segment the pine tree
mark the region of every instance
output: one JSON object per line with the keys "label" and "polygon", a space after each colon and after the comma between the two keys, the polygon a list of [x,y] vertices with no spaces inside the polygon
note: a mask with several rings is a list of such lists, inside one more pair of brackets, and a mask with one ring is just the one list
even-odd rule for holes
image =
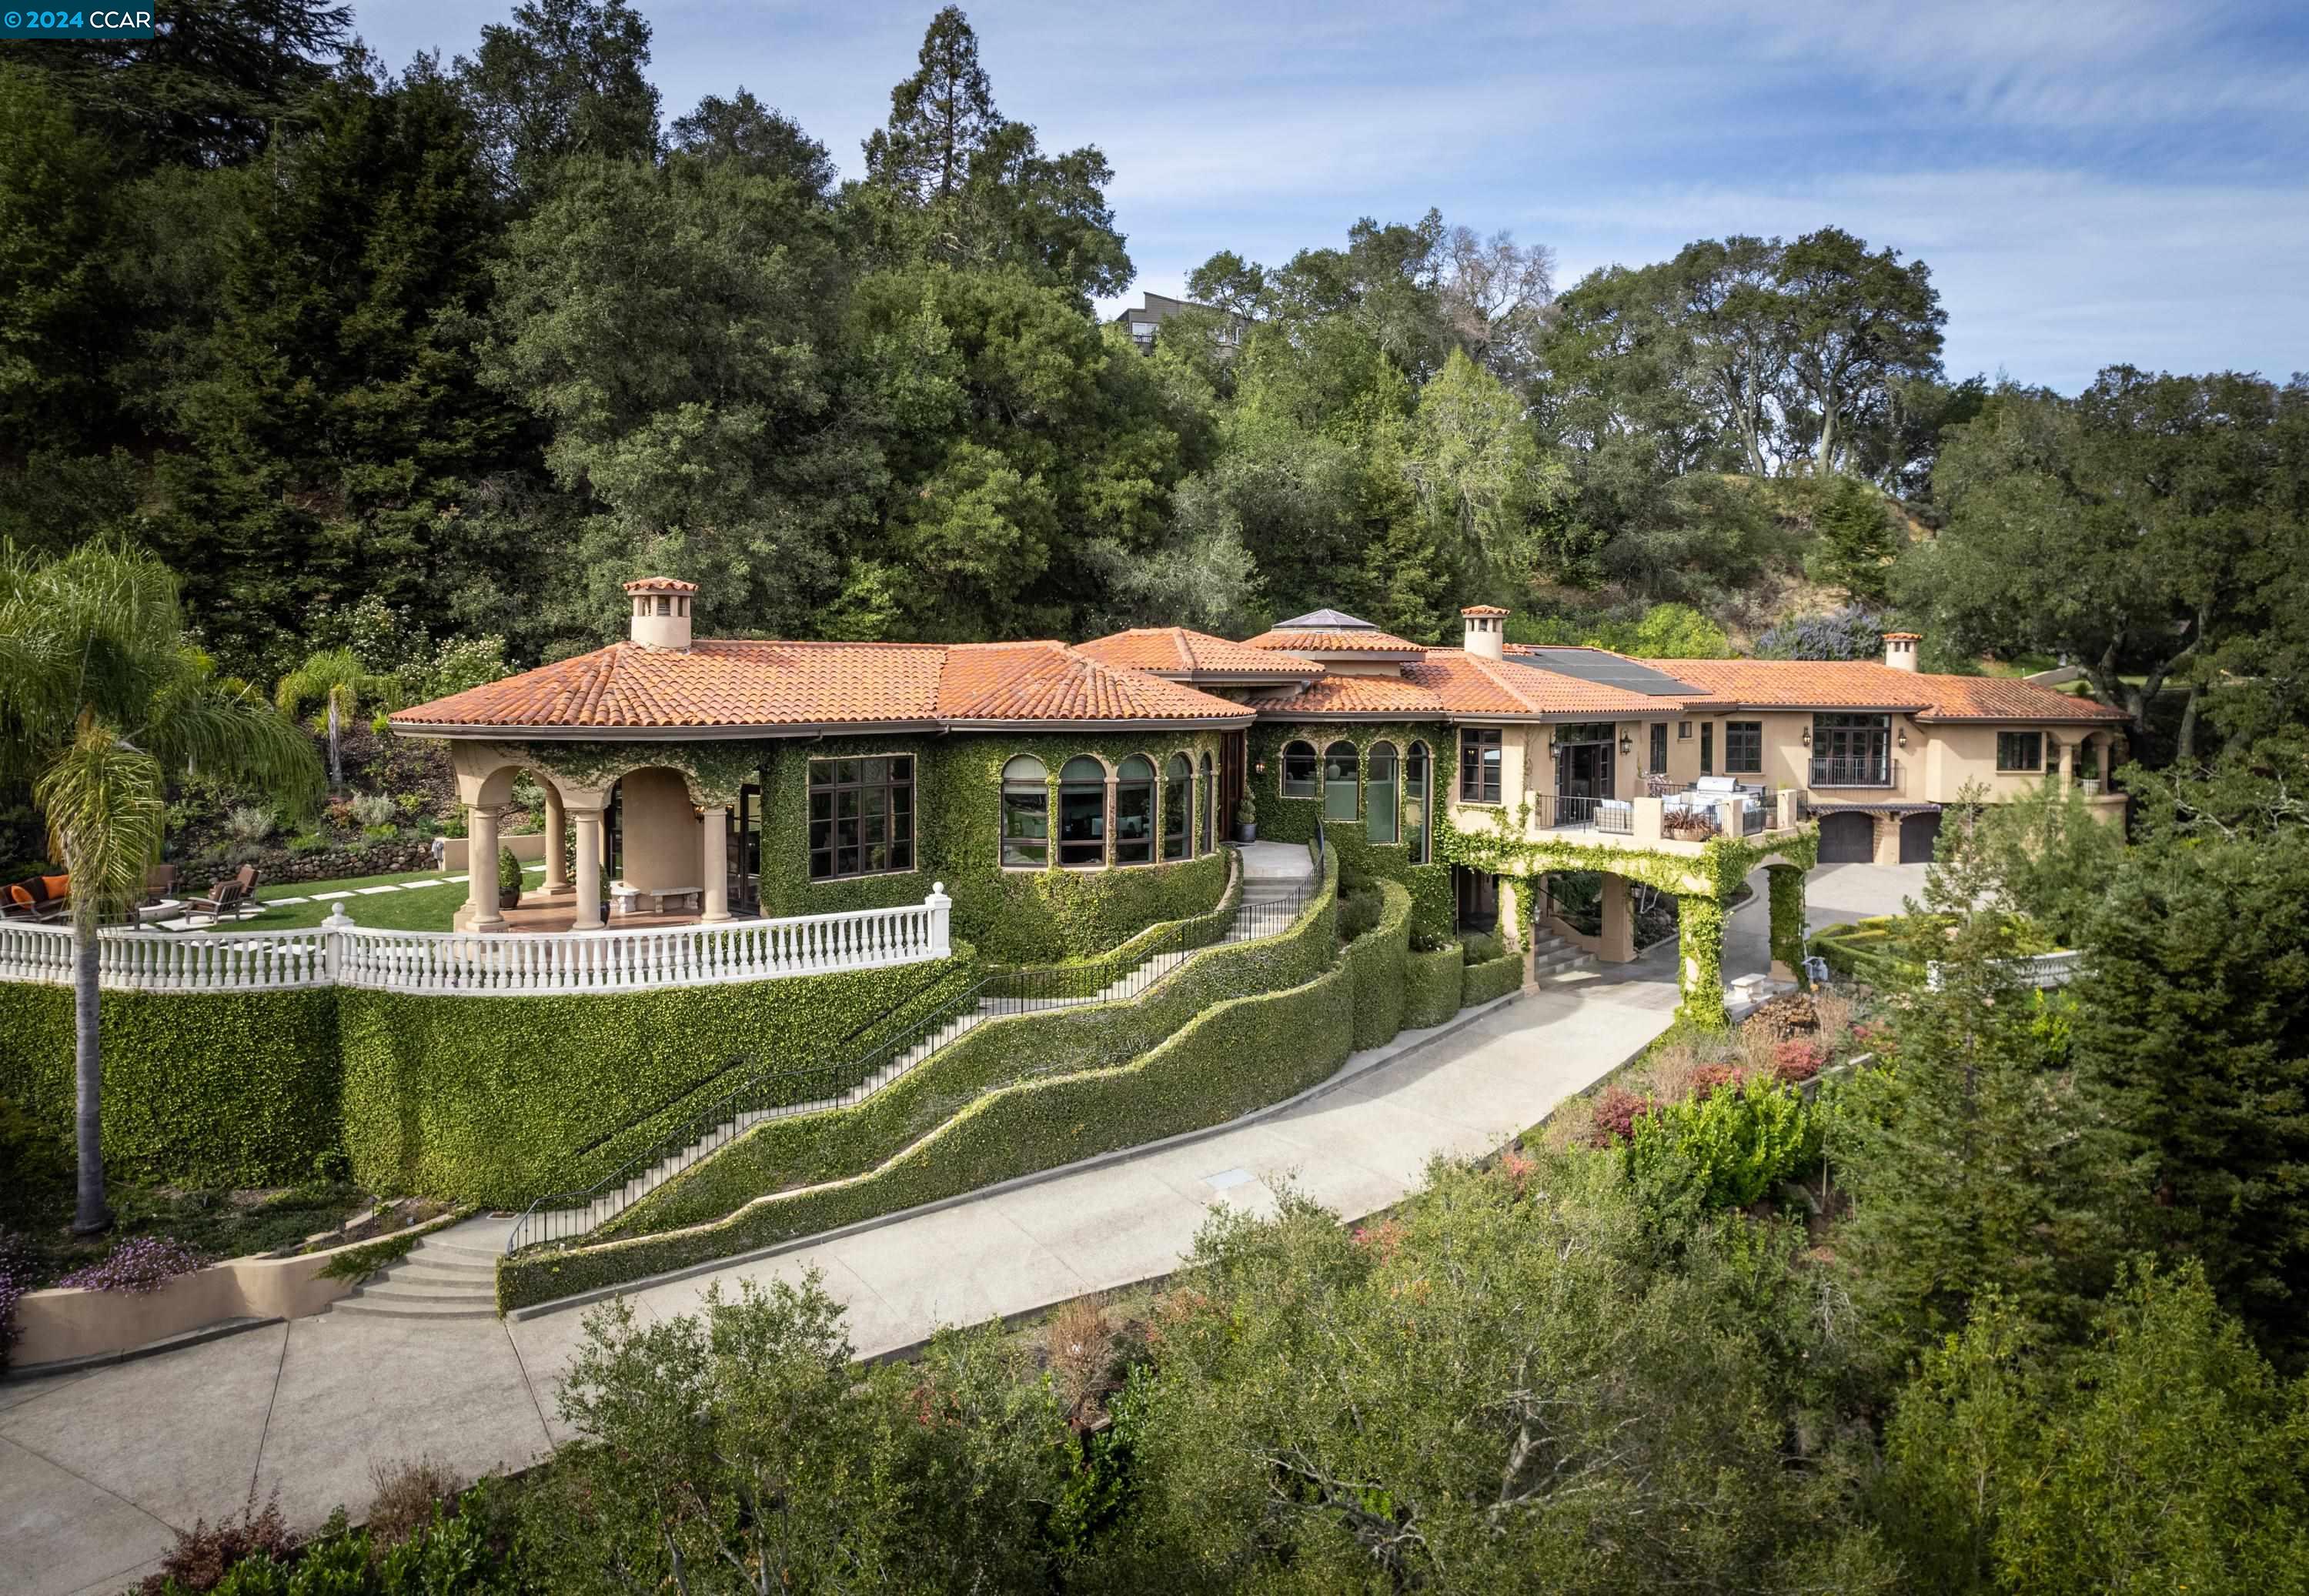
{"label": "pine tree", "polygon": [[111,159],[102,143],[80,130],[63,94],[39,72],[0,65],[0,430],[12,454],[44,445],[76,449],[99,444],[111,409],[102,375],[118,343],[119,319],[105,272],[114,229]]}
{"label": "pine tree", "polygon": [[993,102],[990,82],[979,60],[976,36],[960,8],[949,4],[934,16],[918,55],[918,72],[892,89],[889,124],[869,135],[864,146],[869,181],[921,203],[953,200],[969,178],[972,158],[1005,125]]}
{"label": "pine tree", "polygon": [[1890,566],[1898,549],[1882,497],[1872,487],[1855,478],[1840,474],[1834,477],[1814,520],[1820,544],[1813,565],[1819,579],[1843,589],[1857,605],[1885,603],[1890,595]]}

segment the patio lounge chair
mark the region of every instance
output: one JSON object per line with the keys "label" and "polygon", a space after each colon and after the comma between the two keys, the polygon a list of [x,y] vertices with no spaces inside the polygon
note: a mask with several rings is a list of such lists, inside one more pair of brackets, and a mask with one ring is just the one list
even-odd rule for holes
{"label": "patio lounge chair", "polygon": [[7,916],[46,922],[62,918],[70,912],[70,876],[36,876],[6,889],[4,904],[0,905]]}
{"label": "patio lounge chair", "polygon": [[252,893],[244,888],[241,879],[255,873],[245,867],[240,876],[216,881],[206,897],[192,900],[186,904],[186,919],[188,922],[198,916],[206,915],[213,924],[219,923],[227,913],[238,920],[245,911],[260,907]]}

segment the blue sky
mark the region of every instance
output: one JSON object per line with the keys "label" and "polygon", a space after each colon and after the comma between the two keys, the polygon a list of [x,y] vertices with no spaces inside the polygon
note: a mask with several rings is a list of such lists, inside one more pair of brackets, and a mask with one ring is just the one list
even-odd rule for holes
{"label": "blue sky", "polygon": [[[1799,232],[1832,223],[1929,262],[1949,312],[1947,365],[2074,391],[2109,362],[2169,369],[2249,368],[2279,379],[2309,367],[2309,7],[2135,1],[1885,4],[1618,1],[1603,5],[1184,3],[1107,7],[985,0],[967,7],[1003,113],[1036,125],[1047,148],[1098,143],[1118,172],[1110,194],[1139,274],[1135,289],[1177,291],[1193,265],[1224,246],[1272,263],[1304,246],[1336,243],[1357,216],[1413,220],[1432,204],[1450,221],[1551,246],[1564,287],[1596,265],[1663,259],[1691,237]],[[854,176],[861,138],[886,116],[888,87],[911,71],[931,4],[639,1],[655,28],[653,71],[669,121],[704,95],[745,86],[796,118]],[[464,51],[511,4],[356,0],[358,30],[395,65],[421,48]]]}

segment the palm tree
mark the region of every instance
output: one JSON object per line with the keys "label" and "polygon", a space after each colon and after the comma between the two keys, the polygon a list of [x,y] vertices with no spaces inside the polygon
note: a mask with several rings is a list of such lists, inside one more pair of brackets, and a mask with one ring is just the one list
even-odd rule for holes
{"label": "palm tree", "polygon": [[138,896],[162,836],[166,772],[192,766],[221,780],[258,787],[297,807],[318,796],[321,772],[307,735],[245,685],[219,680],[206,657],[186,644],[175,577],[148,553],[94,543],[43,561],[0,541],[0,777],[29,781],[49,833],[51,850],[70,873],[75,1006],[78,1188],[74,1230],[89,1234],[108,1226],[101,1147],[98,927],[105,918],[124,915]]}
{"label": "palm tree", "polygon": [[340,648],[310,654],[298,669],[282,677],[276,686],[276,703],[281,712],[294,717],[314,702],[325,704],[329,781],[332,790],[342,790],[343,780],[341,745],[341,720],[356,716],[364,702],[390,704],[393,685],[391,677],[368,671],[350,649]]}

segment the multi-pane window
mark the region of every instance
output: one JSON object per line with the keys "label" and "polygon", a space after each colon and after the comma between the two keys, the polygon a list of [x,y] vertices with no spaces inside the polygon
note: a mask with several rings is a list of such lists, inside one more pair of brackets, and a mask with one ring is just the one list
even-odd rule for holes
{"label": "multi-pane window", "polygon": [[1429,748],[1423,741],[1411,744],[1405,765],[1404,797],[1404,822],[1409,863],[1416,865],[1428,863],[1429,830],[1427,807],[1431,774]]}
{"label": "multi-pane window", "polygon": [[1668,727],[1666,722],[1652,723],[1649,731],[1649,773],[1656,775],[1665,773],[1668,761]]}
{"label": "multi-pane window", "polygon": [[1398,839],[1397,806],[1397,761],[1396,748],[1391,743],[1382,742],[1373,745],[1369,753],[1365,789],[1366,841],[1375,844],[1394,844]]}
{"label": "multi-pane window", "polygon": [[1725,728],[1725,768],[1727,774],[1761,773],[1763,768],[1762,740],[1762,723],[1759,721],[1726,721]]}
{"label": "multi-pane window", "polygon": [[1173,755],[1167,764],[1163,787],[1162,821],[1163,857],[1166,861],[1185,858],[1189,851],[1193,815],[1193,765],[1185,755]]}
{"label": "multi-pane window", "polygon": [[910,755],[862,758],[814,759],[809,762],[809,876],[816,881],[911,870],[913,867],[913,760]]}
{"label": "multi-pane window", "polygon": [[1001,862],[1005,867],[1042,868],[1049,863],[1049,822],[1050,797],[1046,767],[1040,759],[1022,755],[1008,761],[1002,771]]}
{"label": "multi-pane window", "polygon": [[1292,741],[1284,745],[1281,752],[1283,764],[1280,787],[1281,797],[1313,798],[1319,795],[1317,754],[1311,744],[1304,741]]}
{"label": "multi-pane window", "polygon": [[1104,767],[1096,758],[1080,755],[1066,763],[1060,772],[1059,832],[1059,863],[1062,867],[1094,867],[1106,864],[1106,782]]}
{"label": "multi-pane window", "polygon": [[1357,815],[1358,755],[1353,745],[1341,740],[1327,746],[1323,758],[1324,816],[1327,821],[1353,822]]}
{"label": "multi-pane window", "polygon": [[1471,803],[1498,803],[1501,801],[1502,732],[1497,729],[1463,728],[1460,732],[1460,764],[1459,794],[1461,801]]}
{"label": "multi-pane window", "polygon": [[1138,755],[1123,759],[1117,771],[1114,830],[1114,862],[1119,865],[1149,864],[1154,862],[1155,834],[1155,768],[1150,760]]}
{"label": "multi-pane window", "polygon": [[1996,749],[1996,769],[2001,772],[2040,772],[2044,769],[2043,736],[2041,732],[1998,732]]}
{"label": "multi-pane window", "polygon": [[1714,754],[1714,722],[1701,722],[1699,726],[1699,773],[1704,776],[1715,774]]}

